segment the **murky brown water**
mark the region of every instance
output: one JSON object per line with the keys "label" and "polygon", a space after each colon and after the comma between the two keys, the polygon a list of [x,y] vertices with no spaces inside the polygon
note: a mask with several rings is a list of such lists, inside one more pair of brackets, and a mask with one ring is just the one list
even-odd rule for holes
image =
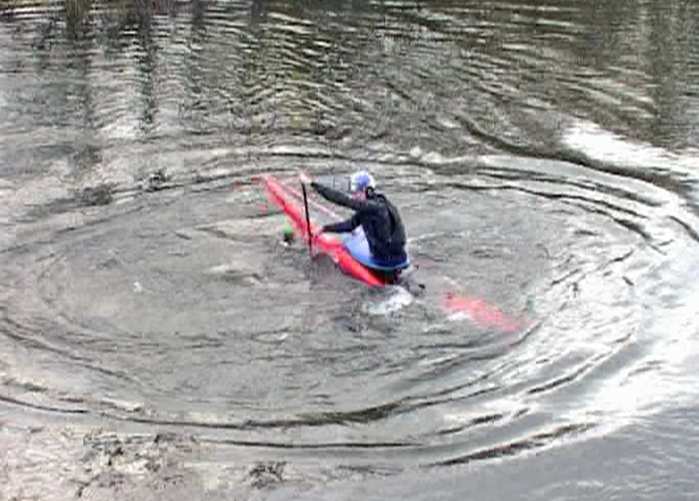
{"label": "murky brown water", "polygon": [[[694,499],[699,490],[691,465],[697,462],[695,363],[698,351],[697,94],[699,8],[683,1],[545,2],[165,2],[145,5],[124,2],[5,2],[0,9],[0,486],[0,499],[399,499],[497,499],[523,497],[530,499]],[[301,168],[316,176],[347,173],[359,167],[371,169],[403,214],[424,294],[416,298],[400,288],[372,292],[343,276],[327,261],[310,262],[303,246],[287,249],[279,243],[283,217],[270,209],[253,177],[266,172],[291,177]],[[514,331],[485,327],[472,317],[445,312],[443,300],[450,292],[492,305],[522,325]]]}

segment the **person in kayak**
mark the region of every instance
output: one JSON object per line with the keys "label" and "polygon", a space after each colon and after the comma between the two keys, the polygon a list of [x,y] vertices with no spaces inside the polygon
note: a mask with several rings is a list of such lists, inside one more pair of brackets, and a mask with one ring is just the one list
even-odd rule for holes
{"label": "person in kayak", "polygon": [[330,202],[352,209],[356,212],[347,220],[323,226],[320,232],[337,233],[350,232],[361,225],[366,236],[372,256],[379,265],[390,267],[399,265],[407,261],[405,230],[398,210],[387,198],[384,194],[377,192],[374,178],[366,171],[359,171],[352,175],[350,181],[350,189],[352,196],[316,182],[310,182],[311,187]]}

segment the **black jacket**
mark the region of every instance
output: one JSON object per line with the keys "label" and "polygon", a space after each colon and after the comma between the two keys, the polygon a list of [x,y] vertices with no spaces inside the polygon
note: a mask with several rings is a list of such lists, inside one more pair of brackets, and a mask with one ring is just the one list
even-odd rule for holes
{"label": "black jacket", "polygon": [[310,184],[321,196],[334,203],[355,210],[354,215],[345,221],[324,226],[322,231],[339,233],[351,231],[361,225],[366,235],[370,250],[375,259],[388,263],[402,262],[406,259],[405,245],[406,239],[403,223],[396,207],[382,194],[370,191],[365,201],[355,199],[338,190],[314,182]]}

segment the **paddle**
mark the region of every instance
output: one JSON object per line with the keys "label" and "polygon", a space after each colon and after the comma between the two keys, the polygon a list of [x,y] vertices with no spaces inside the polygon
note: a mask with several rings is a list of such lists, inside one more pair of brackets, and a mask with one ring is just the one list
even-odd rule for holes
{"label": "paddle", "polygon": [[312,259],[313,256],[312,249],[312,234],[310,222],[310,218],[308,206],[308,202],[306,188],[306,184],[302,181],[301,183],[303,198],[305,214],[308,237],[309,255]]}

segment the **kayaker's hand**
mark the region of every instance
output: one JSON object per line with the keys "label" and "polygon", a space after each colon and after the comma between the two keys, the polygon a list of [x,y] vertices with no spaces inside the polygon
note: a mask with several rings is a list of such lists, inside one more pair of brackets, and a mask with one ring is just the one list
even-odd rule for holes
{"label": "kayaker's hand", "polygon": [[303,172],[302,171],[299,175],[299,177],[300,181],[304,184],[309,185],[312,183],[312,179],[306,174]]}

